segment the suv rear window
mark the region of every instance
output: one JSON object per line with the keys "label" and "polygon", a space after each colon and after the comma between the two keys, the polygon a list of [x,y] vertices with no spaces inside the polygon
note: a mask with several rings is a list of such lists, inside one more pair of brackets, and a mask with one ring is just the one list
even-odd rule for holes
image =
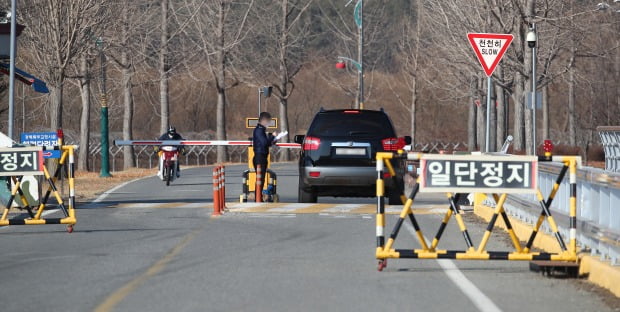
{"label": "suv rear window", "polygon": [[387,115],[381,112],[369,111],[355,111],[355,113],[347,113],[343,111],[336,111],[332,112],[324,112],[317,115],[308,132],[308,135],[329,136],[362,136],[379,137],[383,138],[388,137],[394,137],[395,133],[391,123]]}

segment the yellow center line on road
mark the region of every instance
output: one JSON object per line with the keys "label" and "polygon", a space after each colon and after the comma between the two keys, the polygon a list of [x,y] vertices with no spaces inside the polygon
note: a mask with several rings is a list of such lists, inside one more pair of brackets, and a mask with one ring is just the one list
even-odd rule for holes
{"label": "yellow center line on road", "polygon": [[113,310],[118,304],[139,287],[150,278],[161,272],[170,261],[177,255],[195,238],[197,234],[205,228],[205,225],[199,228],[194,230],[188,234],[176,245],[160,259],[151,266],[143,273],[127,283],[123,286],[112,293],[101,303],[94,309],[94,312],[108,312]]}

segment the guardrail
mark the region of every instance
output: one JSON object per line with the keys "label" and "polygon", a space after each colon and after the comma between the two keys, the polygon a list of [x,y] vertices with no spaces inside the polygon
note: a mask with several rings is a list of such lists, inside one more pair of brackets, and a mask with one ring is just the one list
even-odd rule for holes
{"label": "guardrail", "polygon": [[602,126],[597,128],[604,150],[605,154],[605,170],[615,172],[620,172],[620,126]]}
{"label": "guardrail", "polygon": [[[600,255],[602,260],[610,260],[613,265],[620,265],[620,174],[607,172],[601,169],[589,167],[583,167],[577,171],[577,204],[579,208],[578,213],[578,232],[577,241],[583,247],[588,247],[593,255]],[[508,199],[505,210],[510,214],[527,223],[535,224],[539,215],[537,199],[533,195],[511,194]],[[552,212],[560,228],[560,233],[565,236],[569,233],[569,213],[568,209],[569,181],[563,181],[558,192],[556,200],[551,205]],[[540,163],[539,168],[539,186],[542,192],[547,193],[552,189],[555,179],[562,168],[561,165],[550,163]],[[551,229],[546,225],[542,228],[549,233]]]}

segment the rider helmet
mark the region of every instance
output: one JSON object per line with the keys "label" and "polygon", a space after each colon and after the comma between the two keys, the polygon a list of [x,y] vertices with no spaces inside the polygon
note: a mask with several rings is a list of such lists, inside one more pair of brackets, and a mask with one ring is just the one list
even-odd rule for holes
{"label": "rider helmet", "polygon": [[167,129],[167,134],[171,137],[175,135],[176,133],[176,128],[172,126],[169,126],[168,131]]}

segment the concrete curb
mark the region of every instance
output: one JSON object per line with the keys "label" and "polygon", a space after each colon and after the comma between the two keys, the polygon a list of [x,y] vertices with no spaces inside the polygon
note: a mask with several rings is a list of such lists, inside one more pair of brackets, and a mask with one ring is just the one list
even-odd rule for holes
{"label": "concrete curb", "polygon": [[[595,257],[583,253],[579,255],[580,261],[580,267],[579,269],[580,275],[587,275],[587,280],[612,292],[615,296],[620,297],[620,267],[615,267]],[[559,252],[560,248],[555,238],[552,236],[543,232],[539,232],[534,242],[533,247],[544,250],[548,252]],[[486,196],[481,194],[477,194],[474,207],[474,213],[488,222],[492,217],[494,208],[481,204]],[[531,232],[532,226],[521,221],[511,218],[511,223],[514,230],[521,241],[527,240]],[[507,230],[505,225],[499,218],[495,225],[500,228]]]}

